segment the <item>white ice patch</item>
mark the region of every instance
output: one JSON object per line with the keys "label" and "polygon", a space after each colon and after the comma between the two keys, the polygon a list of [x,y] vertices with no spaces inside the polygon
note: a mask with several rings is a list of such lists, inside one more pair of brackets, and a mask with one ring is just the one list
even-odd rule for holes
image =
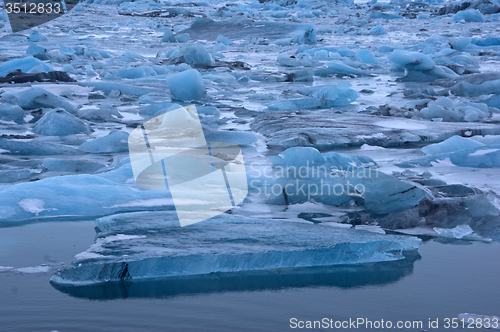
{"label": "white ice patch", "polygon": [[8,267],[0,266],[0,273],[3,272],[9,271],[14,269],[12,268],[14,267]]}
{"label": "white ice patch", "polygon": [[433,167],[437,166],[440,167],[457,166],[451,162],[450,158],[444,158],[446,159],[436,161],[436,162],[431,161],[430,163]]}
{"label": "white ice patch", "polygon": [[46,273],[49,272],[51,267],[46,265],[42,265],[40,266],[32,267],[28,267],[15,269],[15,271],[28,274],[42,273]]}
{"label": "white ice patch", "polygon": [[104,258],[105,256],[95,253],[86,251],[75,255],[75,257],[78,261],[79,260],[93,259]]}
{"label": "white ice patch", "polygon": [[385,148],[378,146],[372,146],[367,144],[363,144],[360,148],[360,150],[365,151],[381,150],[385,150]]}
{"label": "white ice patch", "polygon": [[3,153],[10,153],[10,150],[0,149],[0,154]]}
{"label": "white ice patch", "polygon": [[436,233],[440,236],[444,237],[451,238],[461,239],[472,234],[474,232],[473,231],[469,225],[460,225],[450,229],[448,228],[441,228],[435,227],[433,228]]}
{"label": "white ice patch", "polygon": [[44,208],[45,203],[43,200],[37,199],[22,199],[18,204],[26,211],[32,213],[36,215],[44,211],[57,210],[55,209],[48,209]]}
{"label": "white ice patch", "polygon": [[468,155],[471,156],[480,156],[488,154],[494,152],[500,151],[500,149],[480,149],[482,150],[478,150]]}
{"label": "white ice patch", "polygon": [[420,130],[425,129],[428,127],[424,124],[422,124],[415,121],[403,120],[391,120],[387,121],[380,121],[375,123],[375,125],[386,128],[399,129],[416,130]]}

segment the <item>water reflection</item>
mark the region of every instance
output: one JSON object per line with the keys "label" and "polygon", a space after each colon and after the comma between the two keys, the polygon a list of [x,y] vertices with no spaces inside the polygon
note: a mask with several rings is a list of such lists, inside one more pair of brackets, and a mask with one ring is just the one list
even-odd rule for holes
{"label": "water reflection", "polygon": [[54,288],[73,297],[97,300],[106,300],[130,298],[164,298],[187,295],[242,291],[279,290],[290,288],[319,287],[329,287],[350,288],[391,284],[413,273],[414,263],[421,258],[417,251],[409,251],[404,253],[406,259],[396,261],[365,264],[287,269],[233,273],[214,273],[209,275],[195,276],[174,277],[151,280],[111,282],[92,285],[75,286],[52,284]]}

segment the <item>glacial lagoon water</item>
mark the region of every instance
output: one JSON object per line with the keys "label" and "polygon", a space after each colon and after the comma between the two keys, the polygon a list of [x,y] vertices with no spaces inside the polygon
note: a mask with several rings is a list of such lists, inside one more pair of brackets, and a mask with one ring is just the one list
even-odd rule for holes
{"label": "glacial lagoon water", "polygon": [[[457,318],[460,313],[469,313],[498,316],[500,305],[500,286],[498,257],[500,253],[500,243],[491,243],[456,241],[448,243],[426,238],[418,251],[402,261],[334,267],[295,269],[254,273],[217,274],[208,276],[157,280],[138,283],[122,283],[76,289],[54,288],[48,281],[57,268],[70,264],[75,255],[87,249],[94,239],[94,220],[73,222],[50,222],[0,229],[2,248],[0,255],[0,266],[15,268],[0,273],[0,322],[2,331],[274,331],[300,330],[291,328],[290,319],[295,317],[299,321],[312,321],[326,318],[338,321],[361,318],[373,321],[422,321],[425,330],[444,330],[444,318]],[[38,267],[44,264],[51,267],[49,272],[35,273],[36,269],[14,270],[19,268]],[[438,329],[429,329],[427,325],[429,319],[441,321]],[[402,329],[419,331],[423,329]]]}

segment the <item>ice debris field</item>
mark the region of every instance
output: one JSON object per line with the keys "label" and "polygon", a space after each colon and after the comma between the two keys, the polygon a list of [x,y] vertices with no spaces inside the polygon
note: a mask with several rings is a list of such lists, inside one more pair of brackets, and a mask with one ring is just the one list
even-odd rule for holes
{"label": "ice debris field", "polygon": [[[282,0],[204,1],[86,0],[58,19],[29,30],[12,33],[5,10],[0,11],[0,227],[17,227],[31,222],[96,219],[96,242],[75,257],[74,265],[60,267],[51,279],[54,285],[86,285],[104,282],[229,272],[370,263],[405,259],[405,253],[417,250],[423,236],[445,241],[500,241],[500,2],[496,0],[453,1],[433,0],[350,1]],[[135,185],[127,141],[130,133],[147,120],[191,104],[196,105],[206,140],[240,145],[246,165],[249,194],[242,204],[219,216],[181,229],[169,190],[146,190]]]}

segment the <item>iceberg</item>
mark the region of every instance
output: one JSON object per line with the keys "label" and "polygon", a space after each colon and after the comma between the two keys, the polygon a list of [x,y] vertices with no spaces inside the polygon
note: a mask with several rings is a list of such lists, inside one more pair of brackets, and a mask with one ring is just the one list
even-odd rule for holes
{"label": "iceberg", "polygon": [[405,76],[398,80],[407,81],[427,82],[445,78],[454,78],[458,76],[455,72],[448,68],[443,66],[437,66],[435,62],[427,55],[422,53],[399,50],[396,50],[388,56],[389,60],[398,66],[404,68],[405,72]]}
{"label": "iceberg", "polygon": [[487,104],[481,103],[474,103],[464,100],[458,100],[454,101],[447,97],[440,97],[434,101],[430,101],[425,108],[421,109],[417,115],[423,118],[443,121],[447,122],[460,121],[472,122],[490,118],[490,112]]}
{"label": "iceberg", "polygon": [[20,124],[25,123],[24,118],[26,114],[24,110],[20,107],[16,105],[2,104],[0,104],[0,120],[7,121],[13,121],[18,124]]}
{"label": "iceberg", "polygon": [[20,70],[25,73],[36,73],[54,71],[53,68],[42,61],[33,57],[27,57],[23,58],[10,60],[0,64],[0,76],[5,76],[12,71],[16,70]]}
{"label": "iceberg", "polygon": [[[401,181],[379,171],[375,163],[369,158],[361,156],[354,157],[333,152],[321,154],[315,148],[301,147],[294,147],[286,150],[278,155],[282,160],[275,164],[275,182],[268,186],[264,183],[264,193],[270,194],[268,204],[297,204],[312,201],[334,206],[345,205],[352,201],[359,202],[368,212],[378,215],[382,215],[406,210],[417,206],[423,197],[432,197],[428,192],[415,183]],[[262,184],[258,181],[253,181],[254,188]]]}
{"label": "iceberg", "polygon": [[480,141],[454,136],[441,143],[427,146],[421,149],[427,156],[396,164],[401,167],[411,167],[420,166],[429,167],[440,161],[446,160],[457,166],[472,167],[481,168],[500,167],[500,145],[497,140],[492,140],[491,144],[485,144]]}
{"label": "iceberg", "polygon": [[460,11],[453,15],[453,20],[456,22],[463,20],[466,22],[484,22],[484,19],[480,11],[476,9],[466,9],[468,10]]}
{"label": "iceberg", "polygon": [[90,129],[84,122],[62,109],[54,109],[45,114],[43,117],[38,120],[33,128],[33,132],[34,132],[40,135],[49,136],[60,136],[80,134],[90,134]]}
{"label": "iceberg", "polygon": [[198,71],[194,69],[190,69],[182,72],[169,75],[166,80],[172,94],[176,99],[185,101],[190,100],[194,100],[201,99],[206,93],[206,89],[201,75]]}
{"label": "iceberg", "polygon": [[[0,186],[0,194],[2,198],[0,202],[0,224],[7,225],[12,225],[22,221],[32,220],[52,220],[60,218],[80,218],[102,216],[120,212],[124,212],[148,210],[173,210],[174,206],[169,190],[147,190],[139,188],[135,183],[129,159],[125,158],[113,171],[91,175],[87,174],[68,175],[46,178],[33,182],[18,183],[8,186]],[[26,207],[25,201],[36,201],[41,208],[36,210]],[[0,137],[0,148],[4,149],[3,141]],[[44,146],[49,143],[37,143]],[[75,153],[82,153],[78,150],[74,149]],[[46,150],[44,155],[50,155]]]}
{"label": "iceberg", "polygon": [[166,30],[163,35],[161,41],[164,42],[170,42],[168,43],[176,42],[175,36],[171,30]]}
{"label": "iceberg", "polygon": [[92,140],[87,141],[82,144],[79,148],[79,150],[89,153],[120,153],[128,151],[128,140],[129,134],[123,131],[115,131],[105,136]]}
{"label": "iceberg", "polygon": [[46,107],[47,108],[61,108],[70,113],[74,113],[78,110],[73,104],[63,98],[56,95],[44,89],[38,87],[34,87],[29,89],[17,92],[8,92],[3,94],[2,96],[7,102],[21,106],[24,110],[29,110]]}
{"label": "iceberg", "polygon": [[22,155],[26,156],[31,155],[60,155],[62,154],[69,155],[82,154],[79,150],[73,147],[43,142],[31,141],[13,140],[2,138],[0,138],[0,149],[5,150],[1,153],[16,155]]}
{"label": "iceberg", "polygon": [[101,218],[96,221],[98,234],[95,243],[86,251],[78,255],[72,267],[57,272],[51,279],[52,285],[70,285],[77,286],[102,283],[111,281],[142,280],[154,278],[201,275],[220,272],[258,271],[289,268],[354,264],[400,260],[405,258],[405,252],[414,251],[419,247],[420,239],[413,237],[377,234],[351,229],[343,229],[308,223],[290,222],[278,220],[262,220],[224,214],[202,222],[181,228],[173,212],[143,212],[117,215]]}
{"label": "iceberg", "polygon": [[376,35],[384,35],[388,33],[382,25],[378,25],[369,30],[369,34]]}
{"label": "iceberg", "polygon": [[200,67],[209,67],[214,65],[214,61],[209,51],[202,45],[187,45],[189,46],[182,47],[179,51],[179,57],[182,57],[187,64],[189,64]]}

